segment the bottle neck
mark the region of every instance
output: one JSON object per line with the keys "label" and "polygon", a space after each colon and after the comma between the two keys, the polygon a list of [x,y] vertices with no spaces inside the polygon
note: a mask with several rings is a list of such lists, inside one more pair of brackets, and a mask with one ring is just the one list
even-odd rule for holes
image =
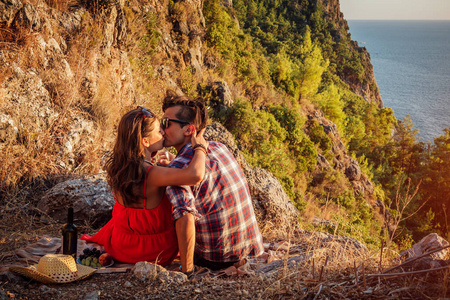
{"label": "bottle neck", "polygon": [[73,207],[70,207],[68,210],[68,224],[73,224]]}

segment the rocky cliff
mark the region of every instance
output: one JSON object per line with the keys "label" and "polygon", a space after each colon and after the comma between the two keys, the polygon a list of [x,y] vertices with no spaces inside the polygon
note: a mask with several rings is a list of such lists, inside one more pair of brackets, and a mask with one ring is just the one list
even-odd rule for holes
{"label": "rocky cliff", "polygon": [[[370,55],[365,47],[360,47],[356,41],[352,41],[352,47],[351,51],[358,53],[364,70],[362,78],[355,77],[350,74],[340,74],[340,76],[349,86],[354,93],[364,98],[366,101],[376,103],[379,107],[383,107],[383,104],[380,92],[374,76],[373,69],[370,59]],[[321,0],[323,3],[325,14],[324,13],[325,18],[335,24],[336,34],[335,38],[338,42],[344,35],[351,41],[351,36],[349,32],[349,28],[347,22],[344,18],[344,14],[341,12],[339,0]]]}
{"label": "rocky cliff", "polygon": [[[111,148],[114,132],[114,125],[124,111],[138,104],[159,112],[162,96],[168,88],[181,93],[197,88],[198,83],[208,87],[223,100],[221,105],[231,105],[233,97],[239,96],[239,87],[227,84],[214,71],[217,58],[209,53],[202,41],[206,26],[202,11],[202,0],[162,1],[153,0],[145,1],[102,0],[94,1],[40,1],[0,0],[0,155],[2,163],[1,176],[3,188],[35,180],[44,180],[61,174],[72,176],[96,174],[100,171],[104,151]],[[286,229],[298,215],[277,180],[266,171],[249,167],[233,143],[228,143],[241,163],[251,184],[255,206],[259,207],[259,222],[271,222],[281,229]],[[373,187],[366,175],[362,174],[357,162],[348,154],[333,123],[325,119],[319,110],[306,111],[309,119],[315,119],[333,139],[334,162],[320,156],[310,184],[320,186],[322,170],[331,168],[343,174],[347,185],[351,185],[357,194],[364,195],[375,208],[375,201],[372,197]],[[355,49],[362,52],[366,60],[366,78],[362,83],[351,78],[344,78],[356,93],[381,104],[367,52],[355,45]],[[337,19],[336,25],[349,30],[336,1],[324,1],[327,17]],[[215,127],[215,140],[232,139],[223,128]],[[280,198],[281,204],[273,205]]]}

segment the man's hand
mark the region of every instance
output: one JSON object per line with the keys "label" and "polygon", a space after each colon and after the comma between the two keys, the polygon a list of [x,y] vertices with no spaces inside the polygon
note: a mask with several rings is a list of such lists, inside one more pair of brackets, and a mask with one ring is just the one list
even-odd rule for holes
{"label": "man's hand", "polygon": [[206,130],[206,128],[204,128],[198,132],[196,130],[194,126],[193,128],[193,133],[191,137],[191,142],[192,146],[199,144],[203,145],[203,147],[206,151],[208,147],[208,143],[204,138],[204,134]]}
{"label": "man's hand", "polygon": [[194,266],[193,259],[194,261],[195,238],[195,222],[194,217],[191,213],[187,213],[177,220],[175,225],[176,229],[177,236],[180,255],[180,259],[183,272],[189,272],[194,270]]}

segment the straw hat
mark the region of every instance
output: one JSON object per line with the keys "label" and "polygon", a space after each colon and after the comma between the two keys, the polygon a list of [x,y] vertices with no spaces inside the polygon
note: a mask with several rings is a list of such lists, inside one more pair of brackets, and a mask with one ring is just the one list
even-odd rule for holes
{"label": "straw hat", "polygon": [[27,267],[10,267],[9,270],[15,272],[43,283],[66,283],[71,282],[85,278],[96,272],[96,269],[79,264],[77,265],[74,258],[70,255],[58,254],[47,254],[40,259],[38,264]]}

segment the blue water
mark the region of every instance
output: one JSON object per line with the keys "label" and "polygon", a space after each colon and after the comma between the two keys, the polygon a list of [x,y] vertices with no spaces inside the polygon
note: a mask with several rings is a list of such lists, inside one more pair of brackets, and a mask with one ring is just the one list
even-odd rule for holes
{"label": "blue water", "polygon": [[351,20],[348,22],[352,39],[358,41],[360,46],[365,46],[370,54],[376,80],[385,106],[393,108],[396,118],[402,119],[409,113],[415,128],[419,130],[418,137],[421,141],[428,141],[433,142],[433,138],[443,135],[443,129],[450,127],[450,21],[373,21]]}

